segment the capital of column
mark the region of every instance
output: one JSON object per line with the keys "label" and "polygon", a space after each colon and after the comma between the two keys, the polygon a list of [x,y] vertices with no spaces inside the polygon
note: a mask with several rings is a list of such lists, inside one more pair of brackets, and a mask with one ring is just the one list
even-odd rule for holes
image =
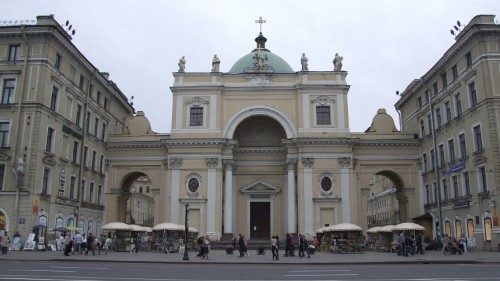
{"label": "capital of column", "polygon": [[206,161],[208,168],[216,168],[218,163],[218,158],[207,158]]}
{"label": "capital of column", "polygon": [[295,169],[295,167],[297,164],[298,160],[296,159],[287,159],[285,166],[287,170],[291,170]]}
{"label": "capital of column", "polygon": [[225,170],[233,170],[237,167],[236,166],[233,160],[231,159],[223,159],[222,162],[223,165]]}
{"label": "capital of column", "polygon": [[177,169],[181,167],[183,160],[182,158],[171,158],[170,161],[170,166],[173,168]]}
{"label": "capital of column", "polygon": [[307,168],[312,168],[314,161],[314,159],[312,158],[302,158],[301,160],[304,167]]}
{"label": "capital of column", "polygon": [[339,165],[343,168],[349,168],[351,167],[352,159],[351,157],[342,157],[338,159],[338,161]]}

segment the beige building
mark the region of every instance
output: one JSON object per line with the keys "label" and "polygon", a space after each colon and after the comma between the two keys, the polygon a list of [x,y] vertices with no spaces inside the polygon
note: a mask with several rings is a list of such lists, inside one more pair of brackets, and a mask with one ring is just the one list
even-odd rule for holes
{"label": "beige building", "polygon": [[369,129],[364,133],[354,133],[349,130],[347,73],[337,63],[336,70],[309,71],[304,63],[302,71],[295,71],[280,57],[266,48],[266,39],[261,33],[256,39],[256,48],[233,64],[229,72],[220,73],[215,57],[211,72],[185,72],[185,60],[179,60],[179,72],[173,73],[175,80],[171,88],[173,96],[172,129],[170,134],[159,134],[152,132],[147,119],[141,111],[126,123],[126,133],[110,135],[107,154],[110,164],[110,175],[107,179],[108,187],[106,221],[126,221],[126,206],[132,184],[138,177],[147,176],[152,181],[155,204],[155,224],[163,222],[184,223],[184,203],[189,203],[189,224],[201,231],[220,234],[241,233],[251,238],[265,238],[286,233],[313,233],[318,227],[344,222],[358,223],[366,229],[367,223],[366,210],[370,179],[375,175],[384,175],[391,179],[403,203],[399,215],[404,219],[411,218],[423,212],[423,204],[412,204],[422,201],[417,174],[419,157],[419,143],[412,135],[398,132],[391,117],[382,109],[377,112]]}
{"label": "beige building", "polygon": [[123,132],[125,119],[132,114],[133,110],[122,93],[106,74],[101,72],[72,44],[70,32],[63,29],[51,16],[38,16],[36,21],[17,22],[0,27],[0,86],[1,92],[0,117],[0,221],[5,221],[0,226],[11,232],[20,231],[24,238],[33,226],[42,225],[49,229],[62,226],[77,225],[86,232],[99,232],[103,219],[106,183],[106,161],[105,142],[109,133]]}
{"label": "beige building", "polygon": [[370,193],[367,197],[367,215],[368,227],[391,225],[395,225],[399,223],[399,204],[396,195],[396,189],[390,179],[380,175],[375,175],[369,185],[370,187]]}
{"label": "beige building", "polygon": [[[416,135],[420,141],[421,171],[419,178],[423,182],[422,197],[425,201],[425,211],[431,215],[434,237],[444,225],[443,232],[455,237],[463,233],[468,237],[470,242],[480,249],[491,250],[495,249],[500,241],[500,230],[496,203],[499,199],[500,175],[500,153],[499,149],[500,113],[500,61],[498,55],[500,51],[500,25],[495,24],[493,15],[481,15],[475,17],[456,37],[456,41],[437,63],[419,79],[414,80],[401,95],[401,99],[396,103],[396,107],[401,113],[403,132]],[[442,218],[438,213],[442,208]]]}
{"label": "beige building", "polygon": [[132,185],[130,192],[131,193],[128,201],[127,210],[127,223],[148,226],[153,226],[154,218],[154,199],[150,196],[152,192],[151,180],[144,176],[137,179]]}

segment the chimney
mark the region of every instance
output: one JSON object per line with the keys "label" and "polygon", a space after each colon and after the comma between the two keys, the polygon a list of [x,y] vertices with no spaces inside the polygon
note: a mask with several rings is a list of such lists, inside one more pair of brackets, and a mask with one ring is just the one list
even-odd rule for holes
{"label": "chimney", "polygon": [[109,73],[107,72],[101,72],[101,75],[107,80],[109,80]]}

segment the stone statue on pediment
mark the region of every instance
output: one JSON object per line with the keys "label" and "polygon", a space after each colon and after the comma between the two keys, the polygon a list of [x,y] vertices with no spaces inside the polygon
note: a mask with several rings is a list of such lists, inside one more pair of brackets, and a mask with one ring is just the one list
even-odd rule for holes
{"label": "stone statue on pediment", "polygon": [[303,53],[301,59],[301,71],[308,71],[308,59],[305,55],[305,53]]}
{"label": "stone statue on pediment", "polygon": [[212,61],[212,68],[211,72],[219,72],[220,63],[220,59],[218,58],[216,54],[215,53]]}
{"label": "stone statue on pediment", "polygon": [[179,58],[178,67],[179,67],[178,72],[185,72],[185,67],[186,63],[185,56],[181,56],[183,57],[180,59]]}
{"label": "stone statue on pediment", "polygon": [[337,54],[339,53],[336,53],[333,61],[334,69],[334,71],[341,71],[342,69],[342,63],[343,57],[339,55]]}

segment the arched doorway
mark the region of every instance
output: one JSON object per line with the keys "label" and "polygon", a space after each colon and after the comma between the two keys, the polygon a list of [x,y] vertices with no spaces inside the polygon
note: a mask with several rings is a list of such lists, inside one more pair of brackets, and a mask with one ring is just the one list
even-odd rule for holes
{"label": "arched doorway", "polygon": [[366,218],[368,227],[398,224],[402,222],[406,222],[408,218],[407,211],[407,199],[404,195],[403,191],[404,185],[403,181],[397,173],[387,170],[383,170],[374,174],[371,179],[368,186],[369,191],[366,200],[367,204],[366,208],[367,212]]}
{"label": "arched doorway", "polygon": [[8,219],[7,215],[3,209],[0,209],[0,231],[5,230],[7,231],[8,229]]}
{"label": "arched doorway", "polygon": [[234,132],[233,139],[238,140],[238,145],[233,151],[233,159],[237,168],[234,174],[237,198],[236,202],[237,206],[246,206],[237,210],[233,207],[237,213],[236,232],[243,233],[252,239],[259,238],[268,238],[275,233],[282,233],[283,224],[281,222],[285,220],[284,213],[284,200],[280,193],[285,183],[283,165],[286,159],[286,150],[282,145],[282,140],[287,138],[287,133],[280,123],[268,116],[261,115],[250,117],[239,123]]}
{"label": "arched doorway", "polygon": [[116,197],[117,217],[116,221],[122,222],[130,224],[135,224],[147,226],[154,226],[154,210],[155,201],[153,193],[153,189],[155,189],[150,177],[144,173],[140,172],[131,172],[124,177],[120,185],[119,193]]}

